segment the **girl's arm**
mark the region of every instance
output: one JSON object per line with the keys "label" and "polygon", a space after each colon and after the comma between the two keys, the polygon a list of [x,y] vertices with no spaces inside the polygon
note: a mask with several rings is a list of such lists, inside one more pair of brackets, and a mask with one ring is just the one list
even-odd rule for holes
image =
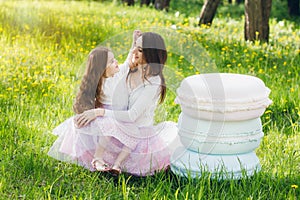
{"label": "girl's arm", "polygon": [[138,37],[140,37],[142,33],[140,30],[135,30],[133,33],[133,40],[132,45],[130,49],[127,57],[124,63],[119,66],[120,70],[121,73],[125,73],[129,71],[128,70],[130,66],[132,63],[133,49],[134,51],[136,41]]}
{"label": "girl's arm", "polygon": [[75,117],[75,124],[76,124],[78,128],[85,126],[95,119],[96,117],[105,116],[111,117],[120,121],[127,122],[135,122],[144,112],[146,108],[153,105],[153,102],[156,102],[159,95],[158,90],[159,92],[160,86],[159,84],[147,84],[138,98],[133,105],[129,110],[109,110],[101,108],[93,109],[86,111],[83,113]]}

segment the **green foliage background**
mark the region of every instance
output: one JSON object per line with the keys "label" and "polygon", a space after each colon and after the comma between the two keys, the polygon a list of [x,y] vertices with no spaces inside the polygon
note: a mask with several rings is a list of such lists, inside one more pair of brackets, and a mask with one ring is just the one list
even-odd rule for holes
{"label": "green foliage background", "polygon": [[[172,1],[172,7],[168,13],[157,11],[151,8],[127,7],[117,2],[67,1],[0,1],[0,80],[0,147],[0,199],[202,199],[297,199],[300,195],[300,156],[299,111],[300,32],[297,20],[285,17],[285,1],[273,1],[272,19],[270,21],[270,43],[266,44],[244,42],[243,36],[243,7],[225,4],[220,6],[212,27],[197,27],[201,1]],[[264,136],[260,146],[256,151],[262,166],[262,171],[252,177],[246,177],[239,181],[218,181],[210,178],[209,174],[195,179],[179,177],[171,172],[159,173],[151,177],[134,177],[124,174],[117,178],[105,174],[93,173],[75,165],[59,162],[47,156],[49,148],[56,138],[51,135],[51,130],[60,123],[73,114],[72,109],[73,99],[80,81],[84,60],[91,49],[111,37],[125,31],[141,30],[145,27],[176,28],[176,32],[183,34],[201,45],[216,64],[218,71],[252,75],[261,78],[272,91],[270,95],[273,103],[262,116]],[[178,77],[184,77],[200,72],[196,66],[191,66],[184,56],[170,53],[168,67],[175,70]],[[165,105],[156,116],[156,121],[167,120],[176,121],[180,111],[179,107],[173,103],[175,93],[169,90]],[[127,49],[130,45],[130,40],[120,43],[120,49]],[[119,62],[125,59],[124,55],[118,55]]]}

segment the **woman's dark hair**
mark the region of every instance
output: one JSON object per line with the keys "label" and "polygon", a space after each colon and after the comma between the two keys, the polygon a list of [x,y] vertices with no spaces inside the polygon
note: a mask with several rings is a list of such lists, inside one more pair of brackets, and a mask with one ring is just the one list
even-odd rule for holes
{"label": "woman's dark hair", "polygon": [[142,33],[142,43],[143,59],[147,62],[148,66],[146,70],[145,78],[151,76],[160,76],[161,82],[160,100],[159,103],[161,103],[164,101],[166,94],[166,88],[165,79],[163,73],[163,69],[167,59],[167,52],[164,40],[159,34],[151,32],[144,32],[146,33]]}

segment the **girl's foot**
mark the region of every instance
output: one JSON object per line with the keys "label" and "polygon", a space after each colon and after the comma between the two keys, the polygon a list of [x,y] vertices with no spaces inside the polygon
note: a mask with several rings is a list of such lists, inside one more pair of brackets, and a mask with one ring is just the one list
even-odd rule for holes
{"label": "girl's foot", "polygon": [[110,168],[108,164],[103,161],[103,160],[98,158],[94,158],[91,163],[94,169],[97,169],[95,170],[103,172],[110,171],[111,168]]}

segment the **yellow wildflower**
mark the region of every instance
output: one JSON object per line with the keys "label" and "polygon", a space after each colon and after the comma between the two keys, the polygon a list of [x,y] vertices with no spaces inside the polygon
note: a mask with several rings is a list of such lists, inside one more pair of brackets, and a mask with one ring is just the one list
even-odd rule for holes
{"label": "yellow wildflower", "polygon": [[297,189],[298,187],[298,185],[294,184],[290,186],[294,189]]}

